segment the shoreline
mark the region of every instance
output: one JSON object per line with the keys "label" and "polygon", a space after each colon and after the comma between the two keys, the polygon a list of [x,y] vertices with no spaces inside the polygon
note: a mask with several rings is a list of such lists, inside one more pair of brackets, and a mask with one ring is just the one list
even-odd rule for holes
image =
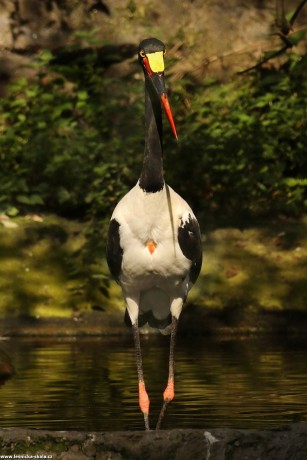
{"label": "shoreline", "polygon": [[0,428],[1,455],[6,455],[10,458],[49,458],[55,460],[124,460],[128,459],[141,460],[145,459],[150,460],[187,460],[191,459],[206,460],[223,460],[227,459],[236,460],[243,459],[254,460],[262,458],[268,460],[305,460],[307,456],[307,423],[303,422],[268,430],[251,430],[222,428],[216,429],[183,429],[154,431],[94,432],[36,430],[16,428]]}
{"label": "shoreline", "polygon": [[[283,337],[307,339],[307,312],[301,311],[260,311],[254,312],[247,309],[234,308],[221,311],[212,310],[201,307],[192,305],[186,306],[180,318],[178,330],[178,335],[212,339],[223,339],[248,337]],[[30,316],[2,318],[0,322],[0,341],[12,337],[28,338],[43,337],[57,338],[82,337],[110,337],[115,336],[124,337],[131,336],[131,329],[124,324],[123,312],[118,311],[112,312],[98,312],[84,313],[76,317],[68,318],[39,318]],[[141,329],[141,333],[147,335],[160,335],[158,331],[145,326]]]}

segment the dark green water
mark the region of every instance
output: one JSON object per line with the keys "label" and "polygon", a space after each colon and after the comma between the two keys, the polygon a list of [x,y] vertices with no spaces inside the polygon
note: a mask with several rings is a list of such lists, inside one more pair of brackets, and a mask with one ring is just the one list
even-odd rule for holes
{"label": "dark green water", "polygon": [[[12,339],[0,343],[0,347],[10,355],[16,371],[15,375],[0,386],[1,427],[26,427],[59,430],[135,430],[143,429],[143,420],[138,408],[136,373],[132,338],[114,339],[87,339],[67,341],[27,340]],[[307,420],[307,345],[297,342],[272,344],[259,340],[216,342],[178,337],[176,353],[176,398],[170,406],[163,427],[167,429],[178,428],[203,428],[226,427],[247,428],[272,427],[288,423]],[[167,378],[168,348],[169,338],[160,336],[154,337],[142,337],[144,369],[148,392],[151,399],[151,423],[154,428],[157,419]]]}

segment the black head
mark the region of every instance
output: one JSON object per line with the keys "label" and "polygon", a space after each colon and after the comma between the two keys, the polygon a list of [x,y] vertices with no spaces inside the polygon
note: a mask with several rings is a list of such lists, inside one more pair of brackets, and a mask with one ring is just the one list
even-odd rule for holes
{"label": "black head", "polygon": [[150,54],[158,52],[162,52],[164,56],[165,52],[165,46],[163,42],[155,38],[148,38],[143,40],[142,40],[139,46],[138,52],[139,60],[142,64],[142,59],[148,54]]}

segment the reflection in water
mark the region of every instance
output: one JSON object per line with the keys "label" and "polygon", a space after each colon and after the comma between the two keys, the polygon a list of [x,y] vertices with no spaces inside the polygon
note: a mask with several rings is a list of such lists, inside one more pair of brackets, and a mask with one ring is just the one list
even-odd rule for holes
{"label": "reflection in water", "polygon": [[7,379],[11,378],[14,372],[14,368],[10,358],[9,356],[4,350],[0,349],[0,385],[3,385]]}
{"label": "reflection in water", "polygon": [[[15,375],[0,388],[1,427],[28,427],[44,429],[109,430],[143,429],[143,419],[138,407],[137,380],[133,344],[132,338],[87,339],[72,341],[39,341],[11,340],[5,343],[5,348],[11,357],[15,368]],[[271,345],[258,341],[209,342],[199,339],[188,339],[179,336],[176,354],[176,396],[167,413],[163,428],[199,428],[230,427],[251,428],[275,426],[296,421],[307,420],[307,374],[306,345],[292,344],[282,345]],[[144,371],[151,403],[151,424],[155,426],[162,402],[162,394],[167,380],[168,348],[169,339],[164,337],[145,337],[141,338],[143,343]]]}

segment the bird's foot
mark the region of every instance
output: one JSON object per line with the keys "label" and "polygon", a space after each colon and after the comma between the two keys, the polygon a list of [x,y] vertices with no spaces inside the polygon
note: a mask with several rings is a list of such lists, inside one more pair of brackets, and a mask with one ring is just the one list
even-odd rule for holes
{"label": "bird's foot", "polygon": [[150,431],[149,420],[149,414],[147,413],[142,414],[144,415],[145,429],[146,431]]}
{"label": "bird's foot", "polygon": [[162,421],[166,412],[167,407],[170,401],[171,400],[164,400],[164,402],[161,410],[159,416],[158,421],[156,426],[156,430],[160,430]]}

